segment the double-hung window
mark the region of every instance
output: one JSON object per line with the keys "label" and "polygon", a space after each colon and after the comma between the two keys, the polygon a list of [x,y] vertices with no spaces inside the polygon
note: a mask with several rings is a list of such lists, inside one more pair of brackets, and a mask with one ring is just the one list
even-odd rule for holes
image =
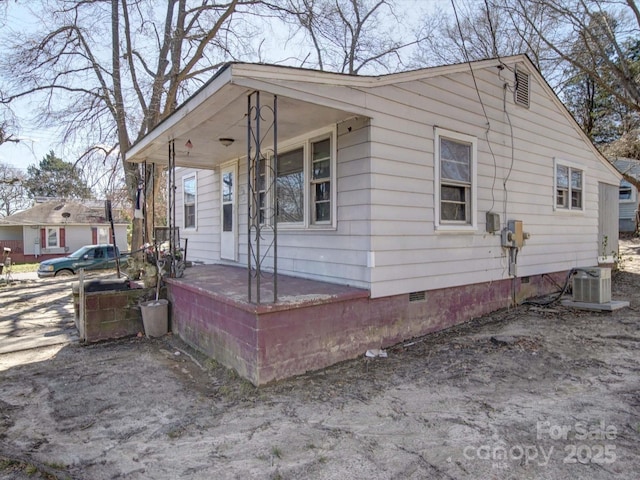
{"label": "double-hung window", "polygon": [[183,178],[183,192],[184,214],[184,229],[196,228],[196,205],[197,189],[196,176],[194,175]]}
{"label": "double-hung window", "polygon": [[584,171],[581,169],[566,163],[556,160],[555,165],[555,208],[558,210],[582,211],[584,203]]}
{"label": "double-hung window", "polygon": [[436,228],[444,230],[469,230],[476,228],[476,189],[477,141],[475,137],[436,128],[435,141],[436,202]]}
{"label": "double-hung window", "polygon": [[[276,157],[269,160],[276,163],[276,168],[268,171],[275,171],[277,192],[276,205],[276,218],[278,223],[284,227],[295,227],[334,226],[335,192],[335,156],[332,135],[325,135],[304,142],[300,145],[289,150],[283,149]],[[260,199],[259,209],[263,210],[265,198],[259,185]],[[260,172],[259,182],[263,182],[263,176]],[[261,222],[264,217],[261,213]]]}

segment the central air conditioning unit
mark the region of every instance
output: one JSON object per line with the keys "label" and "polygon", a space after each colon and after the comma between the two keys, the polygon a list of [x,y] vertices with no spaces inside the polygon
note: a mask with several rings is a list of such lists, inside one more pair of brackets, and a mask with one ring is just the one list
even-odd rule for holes
{"label": "central air conditioning unit", "polygon": [[611,270],[608,268],[585,268],[578,271],[573,277],[572,290],[573,288],[573,301],[577,302],[601,304],[611,302]]}

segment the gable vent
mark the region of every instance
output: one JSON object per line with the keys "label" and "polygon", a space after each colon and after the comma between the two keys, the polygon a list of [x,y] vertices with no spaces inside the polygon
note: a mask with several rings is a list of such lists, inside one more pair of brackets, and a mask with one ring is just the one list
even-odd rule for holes
{"label": "gable vent", "polygon": [[515,80],[516,82],[514,94],[514,100],[516,104],[529,108],[530,104],[530,77],[528,73],[523,72],[516,69],[515,74]]}
{"label": "gable vent", "polygon": [[411,292],[409,295],[409,302],[413,302],[422,301],[426,300],[426,292],[424,291],[420,291],[418,292]]}

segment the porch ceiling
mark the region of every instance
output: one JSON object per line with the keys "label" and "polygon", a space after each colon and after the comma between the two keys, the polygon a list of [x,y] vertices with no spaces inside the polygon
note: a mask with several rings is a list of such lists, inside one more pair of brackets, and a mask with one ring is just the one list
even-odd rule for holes
{"label": "porch ceiling", "polygon": [[[212,92],[203,91],[193,97],[128,151],[126,157],[128,161],[138,163],[146,161],[166,165],[168,161],[168,145],[170,140],[175,139],[176,166],[208,169],[246,155],[248,131],[247,122],[248,95],[257,90],[228,82]],[[277,114],[278,142],[279,146],[291,139],[312,131],[351,118],[354,113],[309,102],[278,94]],[[274,94],[260,89],[260,105],[265,106],[273,106]],[[264,140],[264,147],[272,148],[273,132],[264,132],[260,133]],[[219,138],[234,138],[234,143],[226,147],[220,143]],[[186,145],[190,139],[193,148],[188,149]]]}

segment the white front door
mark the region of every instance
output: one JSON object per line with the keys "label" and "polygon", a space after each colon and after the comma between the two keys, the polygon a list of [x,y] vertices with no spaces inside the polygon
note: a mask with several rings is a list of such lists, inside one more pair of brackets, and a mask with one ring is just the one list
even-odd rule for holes
{"label": "white front door", "polygon": [[237,251],[237,215],[236,210],[237,188],[237,163],[221,167],[221,254],[221,258],[236,261]]}

